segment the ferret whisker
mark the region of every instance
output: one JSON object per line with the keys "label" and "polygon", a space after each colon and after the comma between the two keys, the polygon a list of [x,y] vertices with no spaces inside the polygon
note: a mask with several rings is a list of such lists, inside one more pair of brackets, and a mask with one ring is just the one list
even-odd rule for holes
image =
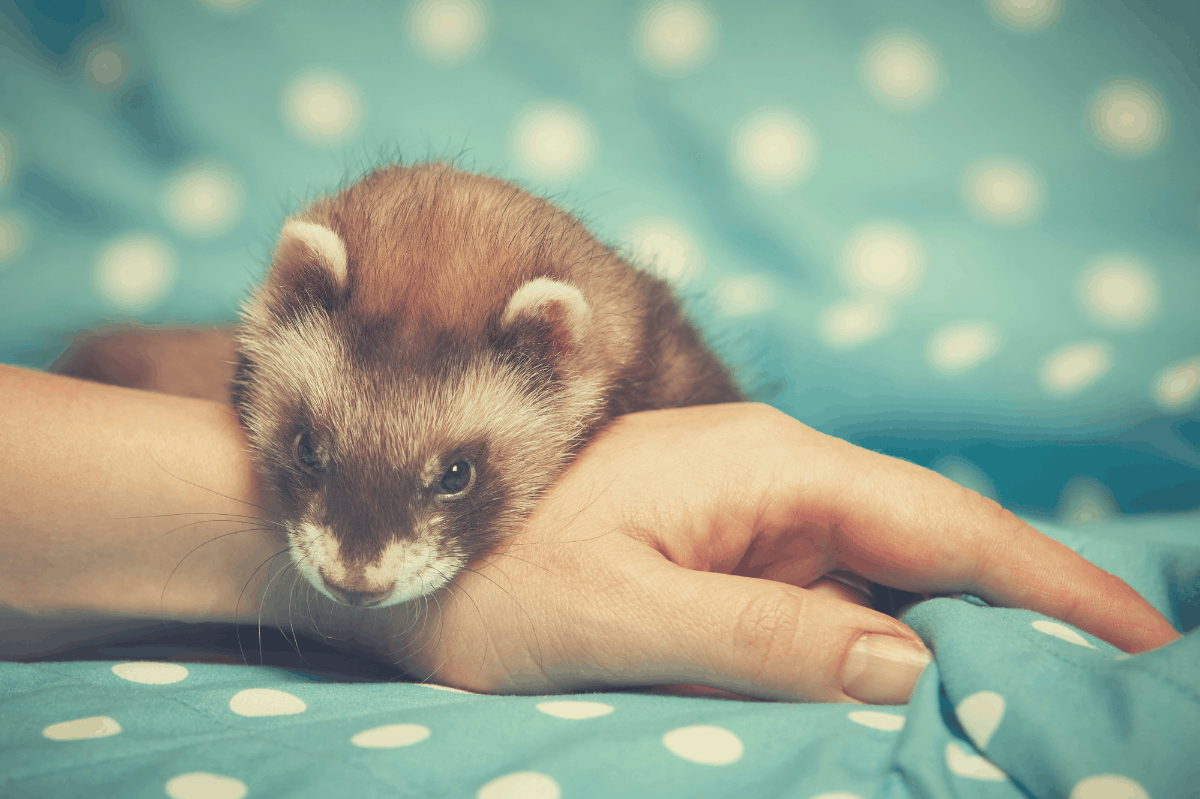
{"label": "ferret whisker", "polygon": [[[289,552],[289,548],[285,548],[268,557],[261,563],[256,568],[247,579],[242,588],[239,592],[238,599],[235,605],[234,618],[236,635],[238,642],[239,650],[243,663],[248,663],[241,641],[241,626],[238,622],[240,615],[240,607],[242,598],[257,572],[273,560],[281,555]],[[261,601],[260,603],[260,614],[261,612]]]}
{"label": "ferret whisker", "polygon": [[[231,524],[243,524],[250,520],[257,521],[262,521],[249,516],[248,518],[210,519],[188,522],[170,530],[150,540],[148,543],[154,543],[159,541],[173,533],[186,528],[202,524],[221,522]],[[237,532],[250,532],[255,531],[259,532],[278,533],[278,530],[269,528],[257,527],[250,527]]]}
{"label": "ferret whisker", "polygon": [[254,503],[224,494],[215,490],[176,475],[161,464],[151,455],[149,455],[150,460],[166,473],[178,480],[226,499],[258,509],[270,515],[274,515],[269,509],[258,505]]}
{"label": "ferret whisker", "polygon": [[196,546],[185,555],[176,565],[171,571],[160,595],[160,613],[164,613],[165,593],[173,576],[176,572],[190,556],[203,547],[220,539],[247,532],[261,529],[252,527],[219,535],[209,539]]}

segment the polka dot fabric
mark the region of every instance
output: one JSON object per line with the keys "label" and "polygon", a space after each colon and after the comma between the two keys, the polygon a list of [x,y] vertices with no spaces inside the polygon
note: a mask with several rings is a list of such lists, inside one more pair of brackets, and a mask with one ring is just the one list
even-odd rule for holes
{"label": "polka dot fabric", "polygon": [[[678,286],[699,322],[755,394],[823,431],[930,467],[953,462],[945,473],[1014,506],[1084,524],[1119,513],[1185,510],[1200,505],[1200,269],[1200,207],[1193,187],[1200,181],[1200,97],[1190,59],[1200,24],[1186,2],[1153,11],[1121,0],[980,0],[958,3],[847,0],[830,7],[778,0],[638,0],[630,4],[550,4],[526,0],[369,0],[341,17],[314,0],[115,0],[95,6],[62,0],[79,12],[45,15],[25,3],[0,55],[6,101],[0,112],[0,361],[43,368],[62,352],[64,333],[112,321],[226,323],[259,274],[284,214],[379,159],[443,157],[517,181],[582,213],[598,235]],[[1038,482],[1026,480],[1030,460],[1044,464]]]}
{"label": "polka dot fabric", "polygon": [[[903,617],[934,649],[937,661],[925,671],[909,706],[779,704],[651,693],[617,693],[518,697],[486,696],[416,684],[339,682],[336,675],[265,667],[143,661],[6,663],[0,669],[0,796],[53,797],[77,795],[197,799],[457,796],[499,799],[719,797],[778,796],[823,799],[994,797],[1008,799],[1191,799],[1200,783],[1200,761],[1193,755],[1200,732],[1200,631],[1156,652],[1130,657],[1070,626],[1026,611],[992,608],[972,597],[929,599]],[[1183,630],[1200,622],[1200,517],[1099,524],[1084,534],[1063,527],[1043,529],[1133,585]]]}

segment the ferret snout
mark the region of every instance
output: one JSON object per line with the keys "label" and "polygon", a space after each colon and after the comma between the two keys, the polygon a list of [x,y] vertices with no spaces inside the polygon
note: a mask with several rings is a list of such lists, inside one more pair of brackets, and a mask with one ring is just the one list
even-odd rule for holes
{"label": "ferret snout", "polygon": [[330,579],[322,569],[317,571],[327,591],[337,600],[351,606],[374,607],[383,603],[391,594],[395,587],[395,580],[381,589],[372,588],[348,587]]}

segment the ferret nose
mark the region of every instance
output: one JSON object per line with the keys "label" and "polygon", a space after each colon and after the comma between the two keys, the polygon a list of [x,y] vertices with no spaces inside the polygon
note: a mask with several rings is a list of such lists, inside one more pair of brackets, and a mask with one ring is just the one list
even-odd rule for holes
{"label": "ferret nose", "polygon": [[350,590],[337,585],[321,575],[326,589],[336,598],[344,603],[352,606],[371,607],[378,605],[391,593],[391,586],[381,591],[372,591]]}

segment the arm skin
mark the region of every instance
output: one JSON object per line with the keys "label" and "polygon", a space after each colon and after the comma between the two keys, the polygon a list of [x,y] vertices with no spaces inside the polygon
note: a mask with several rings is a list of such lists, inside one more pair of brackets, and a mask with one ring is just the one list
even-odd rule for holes
{"label": "arm skin", "polygon": [[[25,614],[29,638],[66,617],[214,621],[261,621],[288,627],[292,613],[317,618],[324,633],[365,643],[415,676],[476,691],[530,693],[687,682],[769,699],[905,702],[923,663],[920,640],[900,621],[806,587],[832,571],[848,571],[888,585],[923,593],[973,592],[996,604],[1039,609],[1135,653],[1168,644],[1179,634],[1126,584],[1024,524],[994,503],[929,471],[825,436],[765,406],[744,404],[660,411],[624,417],[592,443],[545,498],[522,533],[431,598],[377,611],[323,603],[288,567],[284,541],[271,526],[233,410],[217,403],[115,388],[0,365],[0,432],[9,449],[9,473],[0,485],[0,604]],[[908,642],[914,655],[881,661],[879,641]],[[853,676],[874,673],[874,689]]]}

